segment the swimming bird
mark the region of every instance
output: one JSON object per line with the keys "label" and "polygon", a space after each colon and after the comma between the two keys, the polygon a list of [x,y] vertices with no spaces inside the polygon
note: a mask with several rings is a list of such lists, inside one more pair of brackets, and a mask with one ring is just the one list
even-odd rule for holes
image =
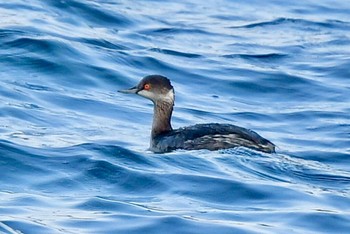
{"label": "swimming bird", "polygon": [[245,128],[230,124],[220,124],[216,123],[202,124],[198,124],[173,130],[171,124],[171,120],[175,98],[174,89],[169,79],[160,75],[150,75],[145,77],[134,87],[124,90],[118,90],[122,93],[127,93],[136,94],[152,101],[154,105],[153,121],[151,135],[150,150],[156,153],[163,153],[172,151],[177,149],[192,150],[198,150],[203,149],[212,150],[227,149],[241,146],[268,153],[275,153],[275,145],[268,140],[262,137],[253,131]]}

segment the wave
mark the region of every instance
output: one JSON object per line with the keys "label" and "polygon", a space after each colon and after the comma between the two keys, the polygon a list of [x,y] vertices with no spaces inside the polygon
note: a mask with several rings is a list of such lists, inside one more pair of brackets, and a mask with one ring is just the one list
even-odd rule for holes
{"label": "wave", "polygon": [[283,27],[288,27],[288,25],[297,26],[309,27],[308,29],[308,30],[312,29],[310,27],[317,27],[333,29],[339,29],[343,30],[350,29],[350,25],[348,22],[336,20],[328,20],[324,22],[313,21],[304,19],[294,18],[283,18],[283,17],[267,21],[263,21],[255,23],[250,23],[245,25],[237,26],[233,26],[229,28],[244,28],[248,29],[260,27],[278,26]]}

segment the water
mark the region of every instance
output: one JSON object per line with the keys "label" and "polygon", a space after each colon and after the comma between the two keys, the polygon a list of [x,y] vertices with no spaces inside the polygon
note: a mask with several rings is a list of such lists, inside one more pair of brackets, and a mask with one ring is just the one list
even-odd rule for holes
{"label": "water", "polygon": [[[350,229],[350,82],[350,1],[313,0],[288,2],[273,0],[263,1],[232,1],[228,0],[208,1],[150,1],[14,0],[0,2],[0,116],[1,120],[0,161],[0,233],[269,233],[348,233]],[[210,122],[232,123],[255,130],[278,146],[276,155],[269,155],[241,148],[217,152],[199,151],[180,151],[167,154],[154,154],[147,151],[153,107],[150,102],[135,96],[120,94],[115,91],[135,85],[144,75],[161,74],[170,77],[176,90],[176,102],[173,127]]]}

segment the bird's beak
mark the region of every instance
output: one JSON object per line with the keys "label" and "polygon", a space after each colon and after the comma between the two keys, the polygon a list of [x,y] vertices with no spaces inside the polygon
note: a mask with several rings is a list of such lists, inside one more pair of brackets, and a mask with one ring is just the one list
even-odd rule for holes
{"label": "bird's beak", "polygon": [[136,86],[131,88],[123,90],[118,90],[118,92],[130,94],[137,94],[138,90],[139,91],[137,87]]}

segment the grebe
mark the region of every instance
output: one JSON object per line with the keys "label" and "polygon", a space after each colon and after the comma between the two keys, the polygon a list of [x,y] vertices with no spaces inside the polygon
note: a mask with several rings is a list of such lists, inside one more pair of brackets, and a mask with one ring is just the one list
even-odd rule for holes
{"label": "grebe", "polygon": [[220,124],[216,123],[202,124],[198,124],[173,130],[171,124],[171,118],[175,99],[174,90],[169,79],[160,75],[151,75],[143,78],[138,85],[129,89],[119,91],[119,92],[137,94],[151,100],[154,104],[154,111],[151,137],[150,150],[156,153],[160,153],[169,152],[177,149],[192,150],[206,149],[211,150],[227,149],[241,146],[268,153],[275,153],[275,146],[273,143],[259,135],[254,131],[230,124]]}

